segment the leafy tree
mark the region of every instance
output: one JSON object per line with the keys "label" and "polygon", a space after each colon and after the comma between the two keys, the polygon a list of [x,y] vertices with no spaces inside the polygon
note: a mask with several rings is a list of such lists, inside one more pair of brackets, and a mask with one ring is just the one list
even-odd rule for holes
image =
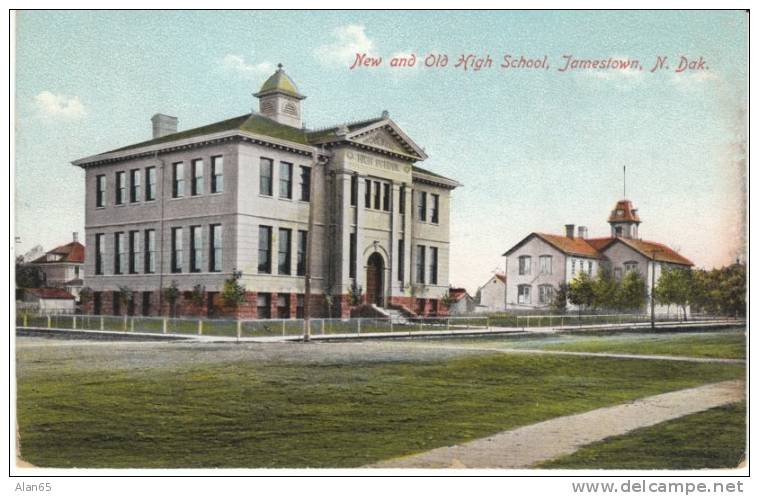
{"label": "leafy tree", "polygon": [[567,301],[568,285],[563,282],[559,284],[558,289],[554,294],[553,300],[551,301],[550,306],[551,310],[557,313],[563,314],[566,313],[567,307]]}
{"label": "leafy tree", "polygon": [[93,292],[91,288],[87,286],[85,286],[80,289],[79,296],[79,300],[82,307],[86,307],[93,298]]}
{"label": "leafy tree", "polygon": [[593,281],[586,272],[580,272],[569,284],[567,290],[567,298],[571,304],[578,305],[578,314],[580,314],[582,308],[590,308],[594,303],[595,297],[593,285]]}
{"label": "leafy tree", "polygon": [[691,303],[693,296],[693,277],[690,269],[682,269],[664,268],[660,277],[656,284],[655,295],[655,300],[660,303],[666,305],[676,305],[682,308],[685,317],[687,320],[687,307]]}
{"label": "leafy tree", "polygon": [[699,269],[692,272],[692,308],[698,311],[716,315],[746,316],[746,268],[744,264],[736,263],[727,267],[709,270]]}
{"label": "leafy tree", "polygon": [[356,283],[355,278],[351,285],[348,289],[348,301],[351,306],[356,306],[361,304],[362,302],[363,291],[361,286]]}
{"label": "leafy tree", "polygon": [[39,288],[45,286],[46,278],[44,271],[39,266],[32,264],[24,264],[17,260],[15,268],[16,286],[18,288]]}
{"label": "leafy tree", "polygon": [[240,304],[244,302],[246,289],[240,282],[242,275],[242,271],[233,270],[231,277],[225,280],[220,296],[222,302],[227,308],[236,309]]}
{"label": "leafy tree", "polygon": [[647,299],[646,283],[641,274],[636,270],[630,270],[625,273],[620,284],[617,294],[617,302],[616,307],[620,309],[629,311],[638,310],[645,306]]}
{"label": "leafy tree", "polygon": [[593,304],[594,308],[609,309],[619,309],[619,299],[620,283],[612,274],[608,267],[602,266],[599,271],[598,275],[594,278],[592,284],[594,297]]}
{"label": "leafy tree", "polygon": [[451,305],[453,305],[456,301],[452,296],[449,289],[443,296],[440,300],[441,305],[442,305],[447,309],[449,309]]}
{"label": "leafy tree", "polygon": [[193,305],[198,308],[202,307],[205,300],[206,290],[204,285],[200,284],[196,284],[193,288],[192,293],[191,291],[190,299]]}
{"label": "leafy tree", "polygon": [[169,286],[163,289],[163,295],[169,305],[170,316],[176,317],[176,304],[178,300],[179,296],[179,291],[177,282],[174,279]]}
{"label": "leafy tree", "polygon": [[129,312],[129,306],[132,301],[133,297],[133,291],[128,287],[124,285],[118,287],[117,297],[119,301],[121,310],[123,314],[124,318],[124,329],[126,331],[127,319]]}

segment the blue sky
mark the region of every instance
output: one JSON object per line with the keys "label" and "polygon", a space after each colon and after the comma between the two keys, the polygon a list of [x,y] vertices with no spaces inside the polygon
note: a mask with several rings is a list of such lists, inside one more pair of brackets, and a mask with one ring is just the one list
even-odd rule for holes
{"label": "blue sky", "polygon": [[[379,115],[384,109],[431,157],[421,165],[465,184],[454,192],[452,207],[451,283],[474,290],[505,262],[499,255],[532,231],[562,233],[564,224],[588,225],[590,236],[608,235],[607,215],[622,195],[622,165],[627,165],[627,193],[642,215],[641,236],[670,245],[702,267],[720,266],[745,253],[744,239],[747,52],[747,15],[742,12],[350,12],[21,12],[16,23],[16,231],[19,253],[41,243],[47,250],[69,239],[72,231],[84,232],[84,185],[82,172],[68,163],[72,160],[150,138],[150,118],[156,111],[178,116],[180,130],[247,113],[255,104],[252,94],[281,61],[304,95],[304,119],[308,127],[317,127]],[[357,50],[390,59],[394,54],[448,54],[449,67],[348,69]],[[643,63],[644,71],[558,70],[567,54],[580,58],[633,58]],[[682,54],[693,60],[703,57],[709,70],[647,72],[659,55],[668,57],[673,70]],[[549,70],[501,70],[498,66],[504,54],[549,59]],[[494,68],[475,72],[452,67],[461,53],[493,57]]]}

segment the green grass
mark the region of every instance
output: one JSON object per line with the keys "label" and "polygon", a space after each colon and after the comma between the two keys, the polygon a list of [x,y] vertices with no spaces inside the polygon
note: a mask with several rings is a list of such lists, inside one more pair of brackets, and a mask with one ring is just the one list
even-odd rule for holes
{"label": "green grass", "polygon": [[606,336],[569,336],[558,342],[551,342],[535,346],[547,350],[641,354],[745,359],[746,355],[746,335],[742,332],[722,331],[718,333],[708,333],[668,334],[664,335],[650,334],[629,334]]}
{"label": "green grass", "polygon": [[541,468],[584,469],[671,469],[675,470],[715,468],[735,468],[744,456],[746,445],[746,402],[740,402],[675,419],[651,427],[639,429],[622,436],[616,436],[588,446],[570,455],[542,464]]}
{"label": "green grass", "polygon": [[[52,350],[44,363],[24,348],[18,350],[18,414],[23,458],[36,466],[55,467],[351,467],[483,437],[502,430],[677,389],[745,376],[743,365],[660,362],[599,358],[489,354],[423,362],[334,360],[313,363],[239,359],[223,362],[173,365],[167,360],[160,364],[121,369],[91,365],[99,348],[86,348],[78,358],[68,346]],[[88,360],[89,368],[78,366],[78,360]],[[162,347],[161,358],[173,351]]]}

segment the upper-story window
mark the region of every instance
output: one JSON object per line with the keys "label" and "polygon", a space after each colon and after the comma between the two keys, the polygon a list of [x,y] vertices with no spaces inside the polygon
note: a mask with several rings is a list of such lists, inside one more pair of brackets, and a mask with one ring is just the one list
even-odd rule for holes
{"label": "upper-story window", "polygon": [[439,223],[439,194],[431,194],[430,218],[430,221],[435,224]]}
{"label": "upper-story window", "polygon": [[216,156],[211,158],[211,193],[219,193],[223,192],[224,188],[223,175],[223,156]]}
{"label": "upper-story window", "polygon": [[184,196],[184,171],[183,162],[177,162],[172,165],[172,198],[179,198]]}
{"label": "upper-story window", "polygon": [[258,253],[258,273],[271,274],[271,242],[272,226],[259,226]]}
{"label": "upper-story window", "polygon": [[311,175],[311,167],[305,166],[300,166],[300,200],[306,202],[310,201]]}
{"label": "upper-story window", "polygon": [[541,255],[539,258],[539,268],[541,274],[552,274],[552,255]]}
{"label": "upper-story window", "polygon": [[383,202],[382,209],[385,211],[390,211],[391,184],[387,183],[383,183]]}
{"label": "upper-story window", "polygon": [[138,259],[140,251],[139,240],[139,231],[129,231],[129,258],[128,262],[129,268],[129,273],[132,274],[138,273],[139,269],[139,261]]}
{"label": "upper-story window", "polygon": [[371,195],[372,187],[372,181],[369,179],[365,179],[365,208],[371,208],[371,204],[372,194]]}
{"label": "upper-story window", "polygon": [[615,226],[614,228],[615,236],[620,237],[623,235],[623,230],[621,226]]}
{"label": "upper-story window", "polygon": [[116,232],[114,235],[114,274],[122,274],[127,265],[127,258],[128,254],[123,232]]}
{"label": "upper-story window", "polygon": [[526,255],[518,257],[519,269],[519,275],[531,275],[531,257]]}
{"label": "upper-story window", "polygon": [[105,207],[106,189],[106,175],[98,175],[96,178],[96,207]]}
{"label": "upper-story window", "polygon": [[95,234],[95,275],[103,275],[103,265],[105,254],[105,234]]}
{"label": "upper-story window", "polygon": [[425,265],[426,251],[426,247],[422,245],[417,245],[416,270],[416,282],[421,284],[425,283]]}
{"label": "upper-story window", "polygon": [[191,164],[192,172],[191,195],[194,196],[203,194],[204,178],[204,163],[202,159],[194,159]]}
{"label": "upper-story window", "polygon": [[438,247],[430,247],[430,259],[429,264],[430,284],[436,285],[438,282]]}
{"label": "upper-story window", "polygon": [[405,214],[405,209],[406,199],[405,197],[406,189],[405,185],[401,185],[399,193],[399,204],[398,209],[400,214]]}
{"label": "upper-story window", "polygon": [[624,263],[624,270],[625,272],[634,271],[638,271],[638,262],[636,261],[629,261]]}
{"label": "upper-story window", "polygon": [[140,169],[134,169],[130,171],[130,202],[134,203],[140,201],[141,178]]}
{"label": "upper-story window", "polygon": [[223,254],[222,233],[222,226],[219,224],[212,224],[209,229],[210,233],[210,255],[209,270],[212,272],[221,272]]}
{"label": "upper-story window", "polygon": [[125,202],[126,194],[126,172],[120,171],[116,172],[115,201],[115,205],[121,205]]}
{"label": "upper-story window", "polygon": [[155,273],[155,262],[156,260],[155,255],[156,251],[155,238],[155,229],[149,229],[145,231],[144,248],[145,254],[144,265],[145,265],[144,269],[145,273]]}
{"label": "upper-story window", "polygon": [[293,164],[285,162],[280,162],[279,173],[279,198],[292,199],[292,184]]}
{"label": "upper-story window", "polygon": [[296,274],[299,276],[304,276],[306,272],[307,244],[308,231],[299,230],[298,233],[297,244],[296,265]]}
{"label": "upper-story window", "polygon": [[263,158],[260,159],[259,184],[259,191],[260,195],[273,196],[273,159]]}
{"label": "upper-story window", "polygon": [[350,206],[357,206],[358,196],[358,176],[354,174],[351,176],[350,187]]}
{"label": "upper-story window", "polygon": [[291,275],[291,237],[292,231],[289,229],[280,228],[278,236],[278,274],[287,275]]}
{"label": "upper-story window", "polygon": [[374,209],[379,210],[380,210],[381,206],[381,201],[382,187],[380,182],[378,181],[374,181]]}
{"label": "upper-story window", "polygon": [[203,251],[202,228],[201,226],[190,226],[190,272],[201,272],[203,263]]}
{"label": "upper-story window", "polygon": [[146,172],[145,201],[151,201],[155,200],[156,190],[156,168],[151,166],[146,168]]}
{"label": "upper-story window", "polygon": [[182,227],[175,227],[171,229],[171,272],[176,273],[182,273],[183,259]]}
{"label": "upper-story window", "polygon": [[427,192],[419,191],[417,195],[417,216],[419,221],[426,221],[427,205]]}

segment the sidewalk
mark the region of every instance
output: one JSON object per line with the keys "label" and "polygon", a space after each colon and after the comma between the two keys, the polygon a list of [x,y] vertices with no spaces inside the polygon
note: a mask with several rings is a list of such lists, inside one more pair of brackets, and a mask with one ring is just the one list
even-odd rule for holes
{"label": "sidewalk", "polygon": [[434,449],[420,454],[388,460],[371,465],[370,468],[499,468],[504,469],[529,468],[543,462],[571,454],[586,445],[614,436],[625,434],[631,431],[716,407],[740,401],[745,398],[745,383],[741,381],[727,381],[643,398],[630,403],[594,410],[584,413],[561,417],[496,434],[492,436],[453,446]]}

